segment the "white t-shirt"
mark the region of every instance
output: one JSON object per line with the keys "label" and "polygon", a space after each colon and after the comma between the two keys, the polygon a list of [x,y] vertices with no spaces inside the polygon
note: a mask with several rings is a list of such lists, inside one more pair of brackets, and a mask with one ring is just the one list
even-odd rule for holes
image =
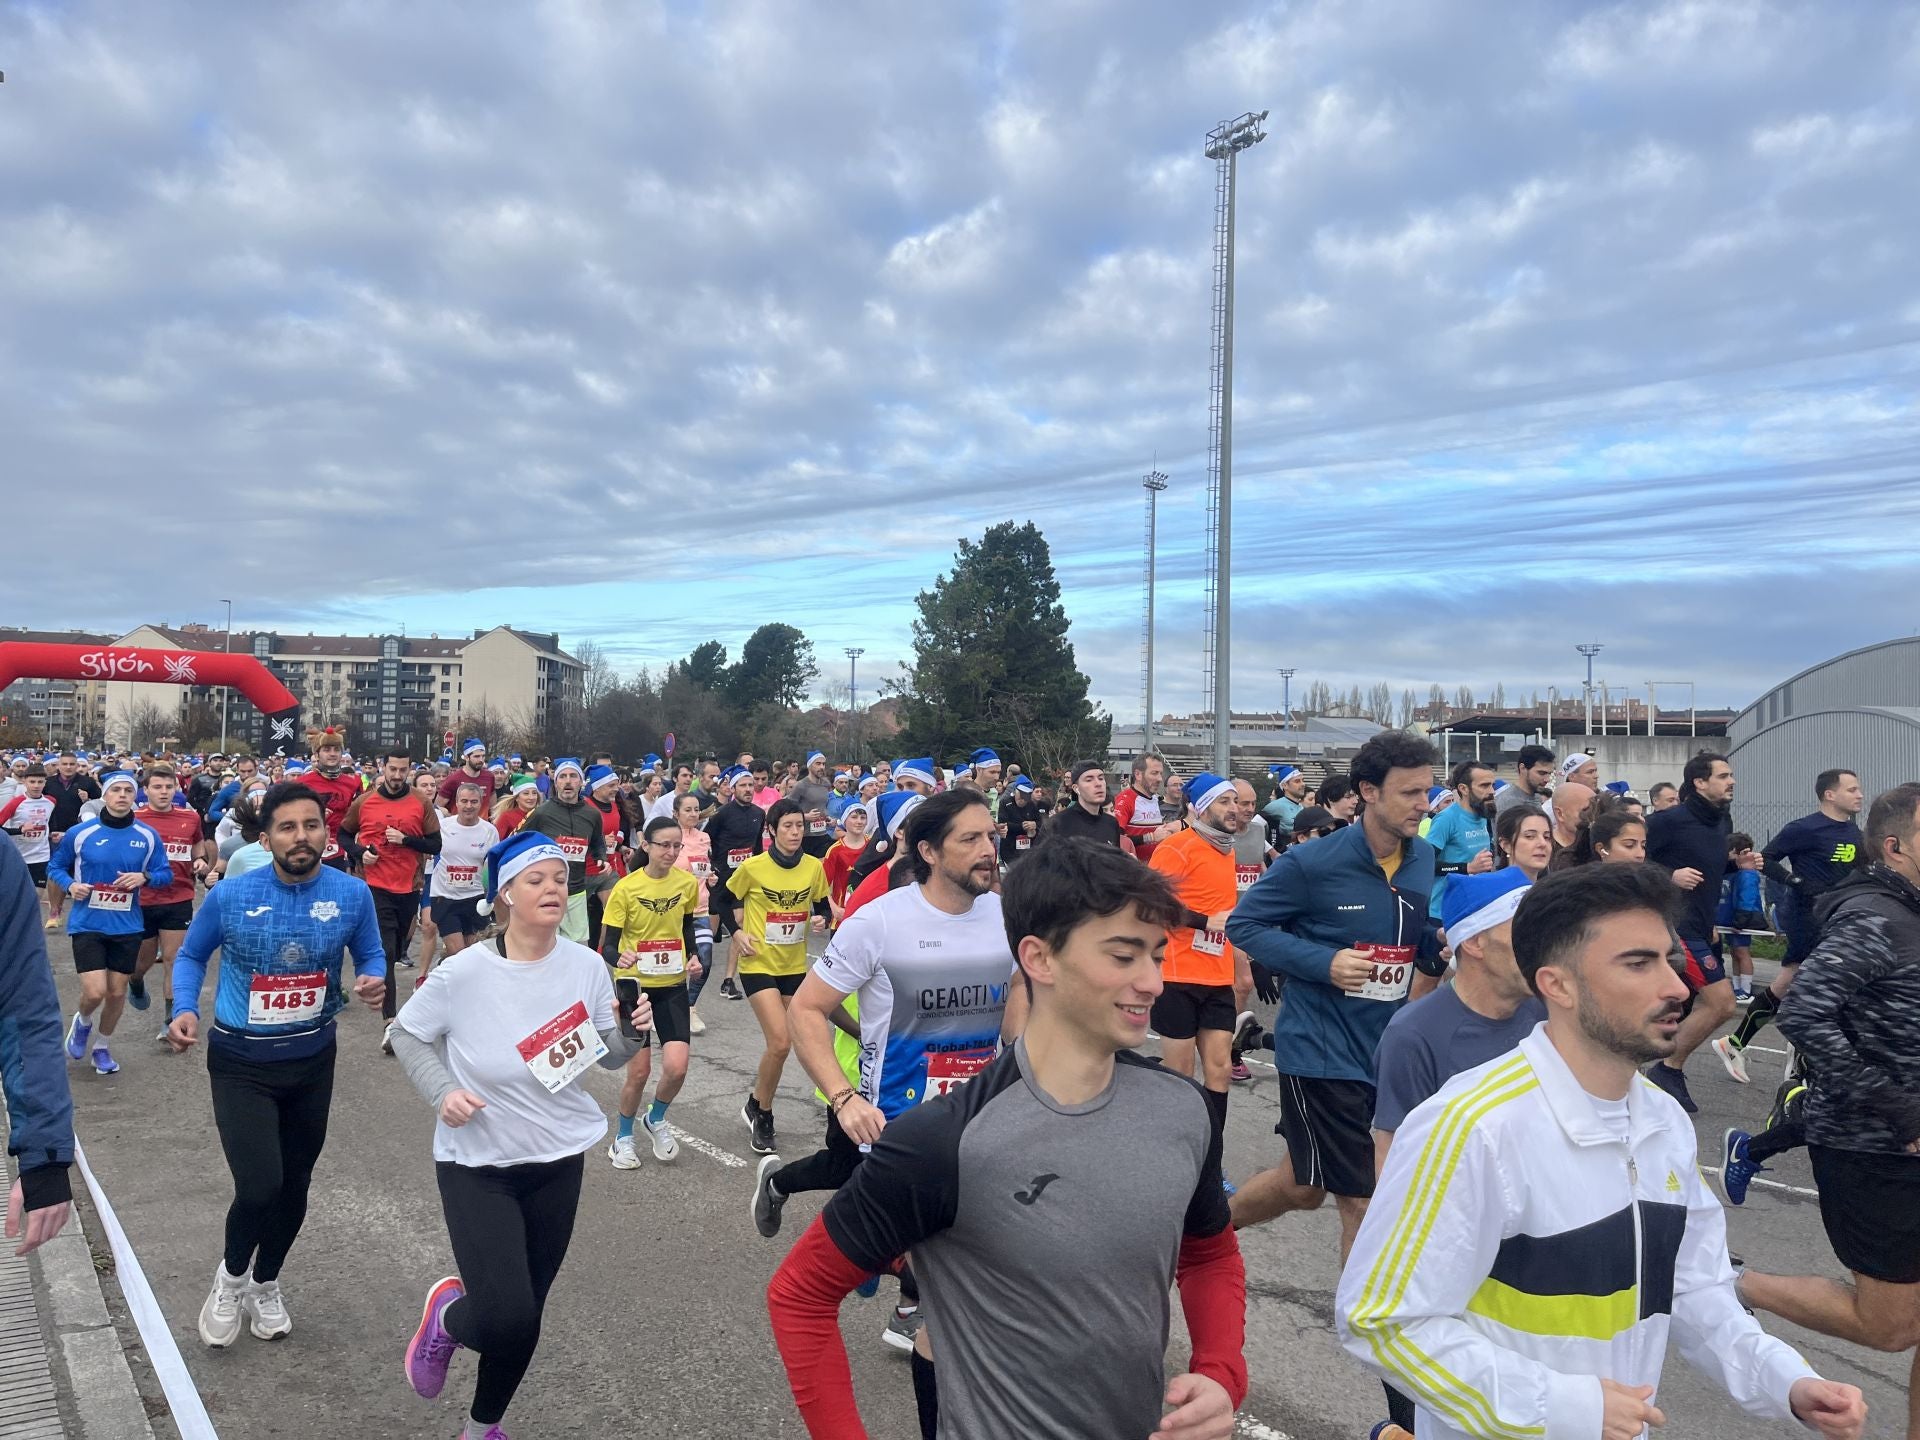
{"label": "white t-shirt", "polygon": [[582,1153],[605,1138],[607,1119],[578,1076],[556,1093],[537,1081],[520,1046],[582,1005],[585,1022],[598,1032],[615,1029],[614,994],[607,967],[598,953],[561,937],[546,958],[533,962],[508,961],[491,942],[470,946],[442,962],[399,1012],[398,1023],[419,1039],[435,1045],[456,1085],[487,1103],[464,1127],[436,1123],[433,1158],[472,1167],[543,1163]]}
{"label": "white t-shirt", "polygon": [[225,879],[233,879],[272,863],[271,854],[259,840],[240,845],[228,858],[225,873]]}
{"label": "white t-shirt", "polygon": [[657,818],[672,818],[675,805],[679,797],[673,790],[669,789],[656,799],[642,800],[642,829],[648,823]]}
{"label": "white t-shirt", "polygon": [[443,816],[441,820],[442,848],[430,884],[430,896],[443,899],[468,899],[484,894],[484,877],[481,869],[488,851],[500,838],[492,822],[482,819],[471,825],[463,825],[452,817]]}
{"label": "white t-shirt", "polygon": [[839,991],[858,994],[861,1035],[860,1094],[891,1118],[966,1081],[996,1055],[1002,1016],[1016,970],[997,894],[979,896],[965,915],[948,914],[926,900],[919,885],[908,883],[867,903],[839,928],[813,972]]}
{"label": "white t-shirt", "polygon": [[50,858],[50,822],[55,803],[43,795],[36,799],[22,799],[9,823],[19,828],[12,837],[22,858],[29,863],[47,862]]}

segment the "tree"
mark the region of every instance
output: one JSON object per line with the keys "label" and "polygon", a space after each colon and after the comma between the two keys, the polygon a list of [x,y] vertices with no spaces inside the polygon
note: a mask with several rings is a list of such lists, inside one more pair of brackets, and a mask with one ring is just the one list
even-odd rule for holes
{"label": "tree", "polygon": [[998,726],[1017,726],[1031,742],[1073,757],[1104,756],[1110,744],[1111,718],[1096,712],[1087,697],[1090,679],[1078,669],[1047,541],[1035,525],[1007,522],[988,528],[978,543],[961,538],[952,569],[917,596],[913,662],[890,688],[900,695],[906,753],[931,753],[941,760],[968,746],[1013,742]]}
{"label": "tree", "polygon": [[1417,704],[1414,691],[1410,687],[1403,689],[1399,702],[1397,719],[1399,728],[1406,729],[1412,725]]}
{"label": "tree", "polygon": [[1506,709],[1508,703],[1503,682],[1496,683],[1490,702],[1491,708],[1497,711]]}
{"label": "tree", "polygon": [[1334,702],[1331,690],[1324,681],[1314,680],[1306,688],[1305,712],[1310,715],[1326,715],[1332,710]]}
{"label": "tree", "polygon": [[1369,717],[1376,723],[1385,726],[1391,726],[1393,722],[1393,697],[1390,685],[1384,681],[1373,684],[1368,693],[1367,708]]}
{"label": "tree", "polygon": [[758,627],[743,645],[739,660],[725,672],[725,691],[737,710],[748,714],[763,702],[791,708],[800,704],[818,674],[811,642],[796,627],[775,621]]}
{"label": "tree", "polygon": [[608,656],[597,642],[589,640],[576,645],[574,653],[584,669],[580,703],[589,714],[619,686],[619,678]]}
{"label": "tree", "polygon": [[724,687],[727,665],[727,648],[716,640],[708,640],[695,647],[685,659],[669,665],[666,678],[667,684],[678,678],[703,689],[714,690]]}
{"label": "tree", "polygon": [[1455,708],[1462,711],[1472,711],[1475,707],[1475,700],[1474,693],[1470,686],[1462,684],[1456,688],[1453,703]]}
{"label": "tree", "polygon": [[178,728],[178,712],[165,709],[149,696],[140,694],[129,703],[123,717],[124,732],[129,748],[142,751],[151,750],[157,738]]}

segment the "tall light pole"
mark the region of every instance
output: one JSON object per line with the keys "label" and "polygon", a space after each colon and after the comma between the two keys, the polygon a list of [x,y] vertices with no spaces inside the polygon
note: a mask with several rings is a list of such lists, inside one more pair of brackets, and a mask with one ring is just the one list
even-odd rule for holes
{"label": "tall light pole", "polygon": [[1586,658],[1587,669],[1584,690],[1584,706],[1585,710],[1584,733],[1591,736],[1593,721],[1593,659],[1604,647],[1603,643],[1589,642],[1576,645],[1576,650]]}
{"label": "tall light pole", "polygon": [[1145,475],[1142,481],[1146,494],[1146,521],[1144,571],[1144,602],[1142,680],[1143,734],[1142,757],[1152,754],[1154,717],[1153,698],[1156,550],[1157,546],[1157,498],[1168,487],[1168,477],[1156,468]]}
{"label": "tall light pole", "polygon": [[1282,667],[1277,670],[1283,681],[1283,728],[1290,729],[1290,680],[1297,667]]}
{"label": "tall light pole", "polygon": [[[221,751],[224,755],[227,748],[228,730],[228,706],[231,687],[222,686],[221,724]],[[232,603],[230,599],[223,602],[227,610],[223,648],[224,652],[230,654],[231,650],[232,624]]]}
{"label": "tall light pole", "polygon": [[1208,658],[1214,711],[1214,774],[1231,775],[1230,621],[1232,380],[1235,200],[1238,154],[1267,137],[1261,126],[1269,112],[1247,113],[1207,133],[1205,155],[1217,162],[1214,308],[1210,415],[1212,434],[1209,499],[1211,564],[1208,579],[1210,605]]}
{"label": "tall light pole", "polygon": [[857,726],[857,661],[865,652],[864,647],[846,647],[843,652],[849,660],[849,706],[850,718],[854,718]]}

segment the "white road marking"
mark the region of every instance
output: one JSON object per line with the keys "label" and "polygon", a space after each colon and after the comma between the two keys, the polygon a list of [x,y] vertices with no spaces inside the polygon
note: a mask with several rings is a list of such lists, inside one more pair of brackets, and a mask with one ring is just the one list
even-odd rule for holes
{"label": "white road marking", "polygon": [[[1756,1176],[1749,1181],[1750,1185],[1769,1188],[1809,1197],[1818,1198],[1819,1193],[1817,1189],[1790,1185]],[[1704,1165],[1700,1167],[1703,1174],[1720,1175],[1722,1171],[1721,1167]]]}
{"label": "white road marking", "polygon": [[1287,1434],[1271,1427],[1243,1413],[1237,1416],[1233,1433],[1235,1437],[1244,1437],[1244,1440],[1292,1440]]}
{"label": "white road marking", "polygon": [[690,1133],[675,1124],[669,1127],[677,1140],[729,1168],[747,1169],[749,1162],[745,1159]]}
{"label": "white road marking", "polygon": [[1765,1047],[1754,1045],[1743,1046],[1743,1053],[1748,1052],[1780,1056],[1784,1057],[1790,1054],[1789,1050]]}

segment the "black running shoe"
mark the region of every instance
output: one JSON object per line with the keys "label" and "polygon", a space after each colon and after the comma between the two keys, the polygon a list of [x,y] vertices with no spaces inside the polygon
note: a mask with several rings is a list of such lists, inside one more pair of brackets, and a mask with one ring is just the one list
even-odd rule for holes
{"label": "black running shoe", "polygon": [[1692,1099],[1684,1073],[1662,1062],[1655,1062],[1645,1073],[1650,1082],[1673,1098],[1687,1114],[1698,1113],[1698,1106]]}

